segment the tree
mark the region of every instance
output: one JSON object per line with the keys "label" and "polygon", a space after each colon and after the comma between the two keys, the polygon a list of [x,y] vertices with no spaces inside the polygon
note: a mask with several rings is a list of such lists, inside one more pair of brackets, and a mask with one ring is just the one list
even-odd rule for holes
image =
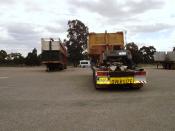
{"label": "tree", "polygon": [[28,65],[32,66],[39,65],[40,65],[40,61],[37,55],[37,51],[35,47],[32,51],[33,52],[29,52],[25,60],[25,64]]}
{"label": "tree", "polygon": [[173,51],[175,51],[175,47],[173,47]]}
{"label": "tree", "polygon": [[0,53],[0,63],[4,63],[5,59],[7,56],[7,52],[3,50],[1,50]]}
{"label": "tree", "polygon": [[142,57],[142,62],[145,63],[153,63],[154,61],[154,57],[153,56],[156,51],[156,49],[152,46],[147,46],[149,47],[143,46],[142,49],[141,47],[139,51]]}
{"label": "tree", "polygon": [[83,59],[83,51],[86,50],[87,46],[87,39],[88,31],[88,27],[83,24],[85,23],[83,23],[79,20],[70,20],[72,21],[68,21],[68,27],[69,27],[67,31],[68,31],[68,36],[67,34],[68,40],[66,41],[66,45],[68,49],[68,58],[70,62],[74,64],[74,66],[77,66],[79,62],[79,60]]}
{"label": "tree", "polygon": [[21,65],[25,63],[25,60],[21,53],[11,53],[7,55],[7,64],[17,65]]}
{"label": "tree", "polygon": [[129,50],[130,51],[132,55],[132,60],[135,61],[133,62],[137,64],[141,62],[141,59],[138,47],[134,42],[133,42],[126,44],[126,50]]}

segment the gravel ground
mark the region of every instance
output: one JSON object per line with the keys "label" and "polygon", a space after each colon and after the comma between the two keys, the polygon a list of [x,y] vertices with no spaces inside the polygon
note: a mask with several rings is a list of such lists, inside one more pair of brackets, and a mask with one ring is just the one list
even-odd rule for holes
{"label": "gravel ground", "polygon": [[147,73],[147,77],[148,83],[141,90],[125,89],[117,89],[95,90],[92,83],[92,73],[91,69],[85,68],[69,68],[66,70],[58,72],[45,72],[45,67],[24,68],[2,67],[0,69],[0,131],[142,131],[146,131],[150,130],[155,131],[163,131],[165,130],[174,131],[175,129],[175,70],[167,70],[151,68],[146,67]]}

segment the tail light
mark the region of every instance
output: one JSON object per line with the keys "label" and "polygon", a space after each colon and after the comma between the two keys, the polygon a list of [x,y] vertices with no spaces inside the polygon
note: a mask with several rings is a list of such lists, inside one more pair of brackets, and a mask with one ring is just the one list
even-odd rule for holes
{"label": "tail light", "polygon": [[108,76],[108,72],[104,72],[103,70],[103,72],[99,71],[100,72],[96,72],[96,76]]}
{"label": "tail light", "polygon": [[135,75],[143,75],[141,76],[146,75],[146,72],[144,71],[138,71],[140,72],[135,72]]}

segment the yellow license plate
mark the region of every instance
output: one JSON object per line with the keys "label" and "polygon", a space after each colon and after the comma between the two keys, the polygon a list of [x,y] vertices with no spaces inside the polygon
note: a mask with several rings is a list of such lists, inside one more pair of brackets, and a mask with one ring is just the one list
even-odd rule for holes
{"label": "yellow license plate", "polygon": [[101,77],[100,76],[99,81],[107,81],[109,79],[106,77]]}
{"label": "yellow license plate", "polygon": [[99,77],[96,82],[98,84],[110,84],[110,82],[108,78],[109,77]]}
{"label": "yellow license plate", "polygon": [[132,77],[121,77],[117,78],[110,78],[110,83],[113,84],[127,84],[134,83],[134,78]]}

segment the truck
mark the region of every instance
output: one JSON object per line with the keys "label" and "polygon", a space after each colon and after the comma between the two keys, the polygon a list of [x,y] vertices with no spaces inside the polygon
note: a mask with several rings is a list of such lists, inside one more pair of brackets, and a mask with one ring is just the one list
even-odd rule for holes
{"label": "truck", "polygon": [[41,54],[42,64],[45,64],[47,68],[47,71],[62,70],[67,68],[67,50],[63,44],[61,43],[60,39],[56,38],[41,38],[41,47],[42,51],[41,51],[42,53]]}
{"label": "truck", "polygon": [[88,52],[91,62],[91,66],[93,73],[93,82],[96,89],[112,87],[130,87],[134,88],[139,89],[147,82],[146,79],[146,71],[142,68],[137,67],[133,62],[131,52],[127,50],[125,50],[125,38],[124,33],[125,32],[121,31],[120,32],[110,33],[104,32],[106,33],[95,33],[93,32],[88,34]]}
{"label": "truck", "polygon": [[162,65],[163,69],[175,69],[175,51],[167,51],[169,52],[163,51],[157,51],[159,52],[155,52],[154,55],[154,60],[157,64],[157,68],[160,66],[158,65]]}

